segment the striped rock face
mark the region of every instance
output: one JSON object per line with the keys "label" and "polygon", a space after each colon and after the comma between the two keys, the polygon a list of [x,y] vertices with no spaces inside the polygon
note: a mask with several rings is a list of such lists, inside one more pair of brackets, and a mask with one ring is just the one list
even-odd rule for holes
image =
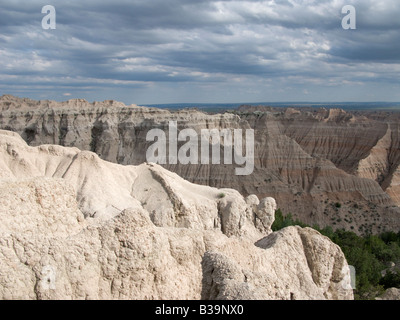
{"label": "striped rock face", "polygon": [[[224,161],[225,144],[221,139],[219,163],[200,161],[200,152],[197,164],[172,163],[167,161],[162,166],[188,181],[217,188],[232,188],[244,196],[254,194],[260,199],[271,196],[276,200],[277,207],[310,225],[330,226],[347,229],[359,233],[378,233],[388,229],[397,232],[400,227],[399,215],[400,157],[398,119],[391,113],[357,112],[350,113],[339,109],[283,109],[267,107],[242,107],[234,113],[208,114],[194,110],[169,111],[162,109],[140,107],[135,105],[127,106],[116,101],[90,102],[83,100],[70,100],[65,102],[37,101],[4,95],[0,100],[0,128],[17,132],[31,146],[50,144],[71,147],[94,152],[103,160],[126,165],[139,165],[147,161],[146,154],[154,142],[147,139],[148,133],[155,129],[166,133],[167,141],[171,122],[177,123],[177,133],[190,128],[201,137],[201,130],[233,131],[241,129],[243,133],[247,130],[254,130],[254,166],[248,175],[237,175],[235,170],[241,166],[234,162]],[[175,148],[179,151],[185,142],[180,140]],[[197,146],[202,144],[200,137]]]}

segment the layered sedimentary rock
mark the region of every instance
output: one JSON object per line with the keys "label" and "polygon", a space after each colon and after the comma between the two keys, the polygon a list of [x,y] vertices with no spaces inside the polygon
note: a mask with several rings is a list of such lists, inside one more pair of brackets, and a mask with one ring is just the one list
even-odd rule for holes
{"label": "layered sedimentary rock", "polygon": [[260,199],[253,194],[245,198],[234,189],[220,189],[193,184],[157,165],[144,163],[138,166],[124,166],[104,161],[92,152],[52,145],[30,147],[16,133],[0,130],[0,299],[269,299],[352,299],[352,294],[347,263],[341,250],[327,238],[312,230],[292,227],[273,234],[270,229],[276,204],[273,198]]}
{"label": "layered sedimentary rock", "polygon": [[146,161],[146,151],[152,143],[145,140],[150,129],[158,128],[168,133],[169,121],[177,121],[178,129],[193,128],[198,132],[202,129],[255,129],[254,172],[247,176],[235,176],[236,164],[165,164],[163,167],[194,183],[219,188],[223,187],[234,188],[244,196],[254,194],[261,198],[272,196],[285,214],[289,212],[309,224],[329,225],[345,228],[359,233],[392,230],[396,231],[400,228],[398,191],[400,187],[399,165],[398,120],[389,116],[381,117],[375,114],[353,114],[342,110],[312,109],[277,109],[266,107],[242,107],[235,114],[229,113],[211,115],[193,110],[172,111],[125,105],[115,101],[94,102],[90,103],[84,100],[71,100],[64,102],[40,101],[4,96],[0,99],[0,128],[18,132],[29,145],[55,144],[93,151],[105,160],[126,165],[139,165]]}
{"label": "layered sedimentary rock", "polygon": [[[254,175],[256,190],[251,189],[247,191],[261,196],[267,194],[276,198],[278,205],[286,212],[292,212],[295,216],[308,223],[316,223],[320,225],[331,225],[362,232],[366,231],[379,232],[383,227],[399,229],[398,210],[394,201],[382,188],[377,181],[352,174],[350,168],[355,160],[351,153],[361,151],[354,151],[357,139],[352,134],[358,130],[346,122],[354,119],[347,114],[347,118],[335,121],[331,111],[318,110],[313,112],[297,112],[258,108],[254,111],[245,108],[240,110],[242,119],[246,119],[250,125],[256,132],[259,145],[255,155],[255,166],[259,173]],[[346,134],[350,136],[348,140],[354,139],[352,147],[346,145]],[[351,128],[350,132],[346,129],[346,125]],[[347,163],[346,168],[339,165]],[[264,177],[268,178],[263,181],[259,181]],[[343,112],[338,114],[343,117]]]}

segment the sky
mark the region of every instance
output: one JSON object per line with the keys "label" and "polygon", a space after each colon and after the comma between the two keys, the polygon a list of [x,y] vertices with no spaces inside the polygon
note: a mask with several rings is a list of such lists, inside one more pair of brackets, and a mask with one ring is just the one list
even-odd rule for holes
{"label": "sky", "polygon": [[[87,0],[83,1],[47,0],[0,0],[0,95],[8,94],[40,100],[49,99],[59,101],[80,98],[90,101],[116,100],[129,104],[274,102],[307,101],[341,102],[346,101],[400,101],[400,0],[303,0],[231,1],[189,0]],[[356,29],[342,29],[342,19],[348,14],[341,11],[345,5],[352,5],[356,11]],[[41,11],[46,4],[55,7],[55,29],[42,29],[42,19],[47,15]]]}

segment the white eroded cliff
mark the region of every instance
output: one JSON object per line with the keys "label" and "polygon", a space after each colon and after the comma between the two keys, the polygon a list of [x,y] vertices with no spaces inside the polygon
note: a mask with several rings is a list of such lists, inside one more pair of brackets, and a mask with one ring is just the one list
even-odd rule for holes
{"label": "white eroded cliff", "polygon": [[124,166],[106,162],[93,153],[76,149],[50,145],[29,147],[17,133],[0,130],[0,299],[269,299],[351,299],[353,295],[349,285],[346,260],[340,249],[327,238],[312,230],[292,227],[273,234],[270,229],[276,204],[273,198],[258,199],[255,195],[244,198],[235,190],[214,188],[192,184],[157,165]]}

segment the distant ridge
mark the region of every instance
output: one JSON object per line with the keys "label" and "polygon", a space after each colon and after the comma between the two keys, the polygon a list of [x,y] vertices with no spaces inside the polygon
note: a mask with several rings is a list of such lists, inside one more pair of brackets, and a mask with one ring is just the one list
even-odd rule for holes
{"label": "distant ridge", "polygon": [[400,111],[400,102],[255,102],[251,103],[181,103],[159,104],[144,104],[143,106],[153,107],[172,110],[188,108],[196,108],[205,111],[212,111],[236,109],[243,105],[256,106],[267,106],[283,108],[295,107],[302,108],[306,107],[313,108],[317,108],[322,107],[330,109],[333,108],[339,108],[350,111],[361,110],[385,110]]}

